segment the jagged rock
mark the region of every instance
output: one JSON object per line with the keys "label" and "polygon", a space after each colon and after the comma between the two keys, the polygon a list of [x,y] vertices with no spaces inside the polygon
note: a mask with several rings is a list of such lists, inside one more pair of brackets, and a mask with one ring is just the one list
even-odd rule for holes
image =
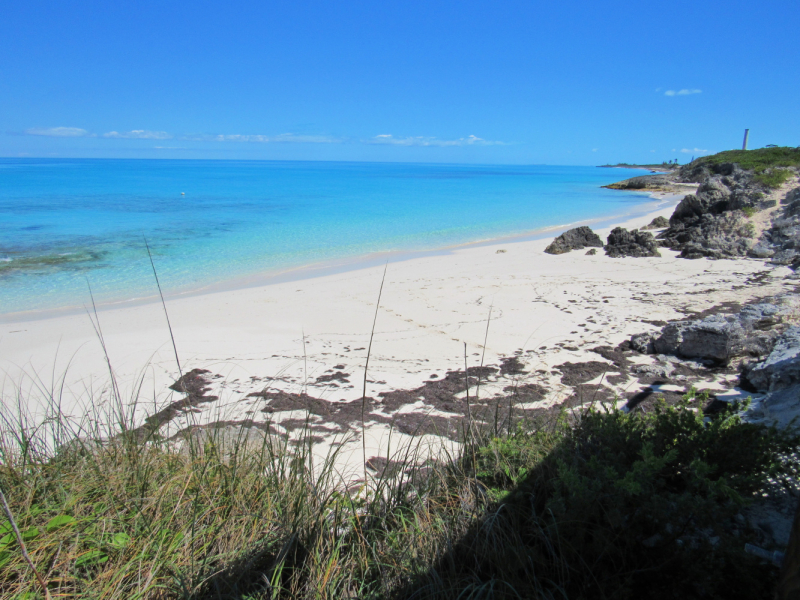
{"label": "jagged rock", "polygon": [[692,259],[706,257],[718,259],[745,256],[754,245],[755,228],[741,211],[732,211],[719,214],[705,213],[693,221],[677,221],[667,230],[658,235],[663,245],[681,251],[680,257]]}
{"label": "jagged rock", "polygon": [[697,196],[690,194],[684,197],[675,209],[669,220],[670,226],[700,217],[707,212],[708,208]]}
{"label": "jagged rock", "polygon": [[554,240],[545,250],[546,253],[553,254],[560,254],[568,252],[574,249],[582,249],[586,247],[603,247],[602,241],[588,226],[582,226],[567,231],[558,236]]}
{"label": "jagged rock", "polygon": [[669,222],[666,218],[662,216],[658,216],[651,221],[651,223],[644,227],[642,227],[642,230],[659,229],[665,228],[669,226]]}
{"label": "jagged rock", "polygon": [[596,255],[597,253],[597,252],[596,248],[592,248],[585,253],[587,255]]}
{"label": "jagged rock", "polygon": [[645,354],[650,354],[654,353],[654,347],[653,343],[658,334],[648,332],[644,333],[635,334],[631,337],[630,344],[632,348],[638,352]]}
{"label": "jagged rock", "polygon": [[627,256],[638,257],[659,257],[661,256],[657,249],[657,244],[655,239],[650,232],[642,232],[636,229],[629,232],[620,226],[610,232],[605,249],[607,255],[611,257],[623,257]]}
{"label": "jagged rock", "polygon": [[719,361],[725,361],[744,350],[744,344],[746,337],[746,332],[736,317],[728,315],[712,315],[702,320],[696,321],[682,321],[671,323],[664,327],[661,334],[653,343],[654,352],[666,354],[675,354],[690,358],[696,357],[713,359]]}
{"label": "jagged rock", "polygon": [[765,361],[749,366],[743,374],[743,378],[757,389],[770,392],[791,386],[800,383],[800,326],[795,326],[788,329],[778,337],[772,350]]}

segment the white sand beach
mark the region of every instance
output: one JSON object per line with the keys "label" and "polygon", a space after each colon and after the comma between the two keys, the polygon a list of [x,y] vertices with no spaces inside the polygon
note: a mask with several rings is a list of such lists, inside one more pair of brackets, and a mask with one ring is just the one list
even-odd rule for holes
{"label": "white sand beach", "polygon": [[[516,354],[527,372],[489,376],[479,393],[486,398],[511,384],[535,383],[549,390],[541,406],[557,404],[566,393],[551,368],[566,361],[603,360],[589,350],[599,345],[615,346],[633,334],[656,329],[649,321],[667,321],[726,302],[742,302],[756,296],[774,294],[795,284],[788,268],[770,266],[759,260],[686,260],[663,248],[661,258],[608,258],[600,248],[594,256],[583,250],[554,256],[543,252],[557,231],[542,239],[482,244],[388,264],[372,341],[366,394],[380,402],[380,392],[411,390],[465,366],[465,343],[468,368],[497,364]],[[307,394],[330,402],[360,400],[366,359],[384,266],[379,265],[311,278],[175,298],[167,297],[167,307],[182,371],[207,368],[210,392],[220,399],[194,406],[162,427],[167,436],[185,427],[223,421],[269,421],[282,432],[281,422],[308,418],[304,410],[263,412],[264,399],[247,395],[265,390]],[[41,388],[60,387],[61,411],[78,419],[87,411],[86,404],[108,398],[108,369],[98,336],[87,313],[7,322],[0,324],[0,363],[7,414],[21,389],[25,398],[42,397]],[[134,416],[137,423],[180,397],[167,388],[178,378],[178,368],[161,303],[103,309],[97,313],[109,358],[124,398],[138,397]],[[377,418],[369,418],[367,456],[386,455],[388,443],[398,448],[409,437]],[[359,428],[327,427],[320,415],[310,415],[325,440],[349,435],[347,447],[362,459]],[[658,215],[669,217],[680,196],[663,197],[658,211],[618,224],[629,229],[642,227]],[[440,407],[426,406],[423,400],[398,409],[448,416]],[[632,380],[615,384],[620,393],[638,384]],[[43,408],[28,404],[27,409],[43,417]],[[604,240],[611,228],[596,230]],[[378,405],[374,414],[389,417]]]}

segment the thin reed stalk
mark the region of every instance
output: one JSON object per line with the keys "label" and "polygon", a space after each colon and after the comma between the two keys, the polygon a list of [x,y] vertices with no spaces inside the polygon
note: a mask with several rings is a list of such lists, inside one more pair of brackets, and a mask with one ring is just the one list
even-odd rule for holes
{"label": "thin reed stalk", "polygon": [[386,262],[382,277],[374,315],[367,352],[364,369],[364,378],[362,391],[361,414],[362,446],[362,459],[363,465],[364,485],[368,484],[367,483],[366,432],[365,426],[366,404],[366,391],[368,375],[368,368],[379,308],[388,267],[388,261]]}

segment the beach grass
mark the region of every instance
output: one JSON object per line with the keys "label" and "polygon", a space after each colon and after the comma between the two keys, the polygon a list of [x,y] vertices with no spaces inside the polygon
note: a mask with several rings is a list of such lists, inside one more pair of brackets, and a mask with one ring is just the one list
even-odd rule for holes
{"label": "beach grass", "polygon": [[769,481],[796,475],[797,463],[787,459],[799,440],[791,434],[741,422],[734,407],[709,420],[696,410],[704,398],[690,394],[680,406],[658,405],[654,411],[627,413],[600,406],[546,421],[509,421],[507,429],[465,430],[462,454],[423,461],[416,447],[388,457],[395,466],[363,481],[347,481],[336,472],[336,447],[321,461],[315,460],[308,430],[294,441],[257,428],[202,428],[170,441],[134,435],[125,418],[93,418],[91,427],[79,426],[59,412],[57,388],[47,393],[52,408],[47,419],[6,418],[0,433],[0,484],[34,569],[25,560],[9,520],[0,525],[0,595],[9,598],[44,598],[37,574],[53,598],[577,598],[636,597],[649,589],[648,597],[768,597],[778,571],[744,552],[747,529],[731,532],[731,520]]}

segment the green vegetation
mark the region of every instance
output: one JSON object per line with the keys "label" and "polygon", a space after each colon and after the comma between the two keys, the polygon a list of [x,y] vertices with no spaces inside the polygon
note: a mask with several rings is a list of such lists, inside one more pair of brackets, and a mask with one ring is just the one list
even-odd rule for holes
{"label": "green vegetation", "polygon": [[757,212],[756,208],[751,206],[746,206],[741,209],[747,218],[750,218],[756,214]]}
{"label": "green vegetation", "polygon": [[782,147],[769,147],[755,150],[735,150],[722,152],[693,161],[693,165],[712,164],[737,163],[742,169],[755,171],[755,180],[768,187],[775,188],[779,187],[792,176],[792,172],[786,169],[800,167],[800,148]]}
{"label": "green vegetation", "polygon": [[[246,435],[231,440],[211,429],[182,443],[148,443],[124,432],[103,443],[98,432],[72,432],[56,411],[44,424],[6,421],[0,433],[0,480],[32,560],[54,597],[105,599],[274,598],[758,598],[769,597],[777,570],[744,553],[747,531],[732,532],[731,520],[767,480],[796,473],[797,464],[783,459],[798,443],[797,437],[742,422],[730,408],[708,423],[698,409],[708,399],[691,393],[681,405],[628,414],[613,410],[586,410],[572,427],[564,413],[555,423],[516,422],[509,431],[471,435],[461,455],[408,474],[400,467],[397,479],[378,477],[353,490],[333,470],[334,453],[321,465],[311,460],[310,433],[295,446],[276,436]],[[0,540],[0,595],[5,598],[43,597],[6,521]],[[413,450],[398,459],[407,467],[418,461]]]}
{"label": "green vegetation", "polygon": [[774,189],[778,188],[792,176],[792,172],[786,169],[773,168],[775,169],[769,169],[762,172],[756,171],[755,180],[766,186]]}

